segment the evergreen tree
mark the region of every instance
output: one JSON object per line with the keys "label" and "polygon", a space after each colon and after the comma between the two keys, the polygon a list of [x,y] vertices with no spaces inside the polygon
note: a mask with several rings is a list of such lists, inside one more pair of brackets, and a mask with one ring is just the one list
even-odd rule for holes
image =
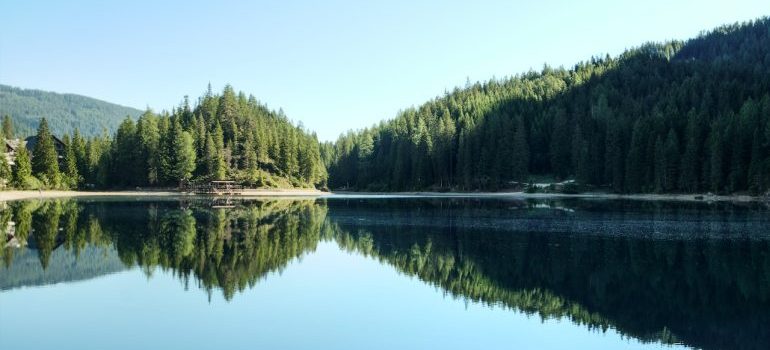
{"label": "evergreen tree", "polygon": [[80,175],[78,174],[77,165],[77,159],[74,142],[65,135],[65,146],[64,167],[65,165],[64,174],[68,189],[69,188],[77,188],[81,181]]}
{"label": "evergreen tree", "polygon": [[0,183],[4,187],[12,186],[13,178],[12,170],[9,164],[7,159],[4,155],[0,155]]}
{"label": "evergreen tree", "polygon": [[9,115],[5,115],[3,119],[3,134],[5,138],[5,139],[10,140],[14,138],[14,132],[13,123]]}
{"label": "evergreen tree", "polygon": [[6,187],[11,185],[12,179],[12,172],[7,158],[5,154],[5,143],[6,145],[4,134],[0,132],[0,147],[3,147],[3,151],[0,155],[0,187]]}
{"label": "evergreen tree", "polygon": [[617,193],[622,192],[623,188],[624,168],[624,159],[621,141],[622,138],[619,124],[612,121],[607,121],[607,134],[605,150],[606,152],[605,159],[606,163],[605,168],[605,180],[611,184],[613,191]]}
{"label": "evergreen tree", "polygon": [[175,117],[171,124],[168,141],[169,145],[168,149],[169,153],[167,158],[168,174],[169,180],[181,184],[191,179],[192,173],[195,169],[195,150],[192,136],[187,132],[183,130],[180,121]]}
{"label": "evergreen tree", "polygon": [[565,178],[570,175],[571,155],[571,141],[569,123],[565,110],[559,107],[555,109],[553,118],[554,122],[550,145],[551,167],[556,178]]}
{"label": "evergreen tree", "polygon": [[513,159],[511,160],[513,164],[511,178],[517,181],[526,181],[529,174],[529,157],[530,153],[529,146],[527,142],[527,136],[525,127],[523,122],[523,118],[518,117],[517,120],[516,128],[513,135]]}
{"label": "evergreen tree", "polygon": [[136,180],[141,184],[158,185],[161,179],[160,168],[160,131],[157,118],[152,111],[147,110],[140,118],[137,124],[136,131],[138,135],[137,139],[139,150],[138,163],[140,163],[140,169],[145,170],[143,178]]}
{"label": "evergreen tree", "polygon": [[710,138],[710,186],[712,191],[719,192],[722,190],[723,180],[723,156],[724,148],[722,136],[718,127],[715,123],[712,127]]}
{"label": "evergreen tree", "polygon": [[34,147],[32,158],[32,173],[49,186],[58,187],[60,178],[58,156],[54,143],[54,139],[48,127],[48,124],[45,118],[41,118],[37,134],[37,141]]}
{"label": "evergreen tree", "polygon": [[23,189],[29,189],[30,180],[32,179],[32,167],[29,153],[24,147],[20,147],[16,152],[15,166],[13,168],[13,183],[15,187]]}
{"label": "evergreen tree", "polygon": [[680,188],[688,192],[694,192],[700,190],[700,183],[699,179],[701,172],[701,162],[702,146],[703,142],[699,116],[692,109],[688,114],[688,121],[686,129],[686,142],[685,151],[682,157],[680,184]]}
{"label": "evergreen tree", "polygon": [[752,141],[751,152],[751,158],[748,172],[749,190],[752,194],[757,195],[763,193],[765,189],[765,187],[763,176],[764,161],[762,149],[761,133],[760,130],[756,130]]}
{"label": "evergreen tree", "polygon": [[668,134],[663,148],[664,162],[664,175],[663,190],[667,192],[675,191],[677,188],[677,183],[679,171],[680,159],[678,139],[673,129],[671,129]]}
{"label": "evergreen tree", "polygon": [[137,132],[133,120],[127,117],[120,125],[117,131],[112,147],[111,165],[113,168],[110,178],[110,182],[112,186],[125,186],[143,184],[146,177],[144,170],[148,164],[141,159],[142,154]]}

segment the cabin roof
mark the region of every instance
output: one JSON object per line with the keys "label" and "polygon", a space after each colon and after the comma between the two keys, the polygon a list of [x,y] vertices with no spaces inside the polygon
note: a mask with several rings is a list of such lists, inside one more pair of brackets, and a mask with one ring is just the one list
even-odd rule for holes
{"label": "cabin roof", "polygon": [[6,152],[11,152],[16,150],[20,145],[24,145],[24,141],[17,139],[7,139],[5,140]]}
{"label": "cabin roof", "polygon": [[[30,151],[33,151],[38,141],[38,140],[37,136],[29,136],[24,140],[26,144],[25,143],[26,148]],[[53,141],[54,139],[54,144],[56,148],[62,148],[65,146],[64,145],[63,141],[54,135],[52,135]]]}

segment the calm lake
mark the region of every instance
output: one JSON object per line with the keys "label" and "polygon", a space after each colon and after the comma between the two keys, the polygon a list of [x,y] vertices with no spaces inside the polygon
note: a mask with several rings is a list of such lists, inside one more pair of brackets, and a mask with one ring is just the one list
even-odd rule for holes
{"label": "calm lake", "polygon": [[193,197],[160,199],[82,199],[19,201],[2,204],[0,219],[0,349],[448,349],[555,349],[574,348],[597,349],[769,349],[770,339],[770,207],[762,203],[665,202],[585,199],[449,198],[353,197],[309,199],[215,200]]}

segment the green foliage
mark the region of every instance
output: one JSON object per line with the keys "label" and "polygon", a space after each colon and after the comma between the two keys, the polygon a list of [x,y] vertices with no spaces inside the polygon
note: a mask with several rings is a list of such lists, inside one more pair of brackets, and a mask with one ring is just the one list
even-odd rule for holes
{"label": "green foliage", "polygon": [[14,137],[14,130],[13,123],[10,116],[6,114],[3,119],[3,129],[2,133],[5,139],[13,139]]}
{"label": "green foliage", "polygon": [[40,118],[44,117],[48,119],[52,132],[58,135],[75,132],[76,128],[88,136],[98,136],[105,130],[114,131],[126,115],[135,118],[142,114],[139,110],[114,104],[83,96],[72,94],[62,94],[30,89],[22,89],[5,85],[0,85],[0,115],[9,115],[15,123],[16,130],[6,128],[5,119],[3,129],[7,136],[10,129],[11,135],[22,136],[29,136],[33,134]]}
{"label": "green foliage", "polygon": [[[76,173],[78,186],[93,187],[122,188],[140,186],[176,186],[189,181],[204,181],[230,178],[251,186],[310,187],[324,187],[326,182],[326,169],[321,160],[320,146],[315,135],[307,132],[300,126],[295,126],[280,112],[271,111],[251,97],[234,93],[229,85],[221,97],[209,92],[192,108],[186,100],[171,113],[156,114],[150,110],[145,111],[136,122],[127,116],[120,124],[113,138],[105,134],[85,139],[76,129],[65,150],[63,169],[67,178]],[[47,153],[34,164],[48,171],[52,162]],[[75,169],[71,167],[74,158]]]}
{"label": "green foliage", "polygon": [[65,135],[64,141],[65,145],[64,166],[63,172],[65,185],[69,188],[77,188],[81,182],[81,178],[78,172],[76,149],[75,141],[69,139],[69,137]]}
{"label": "green foliage", "polygon": [[30,189],[33,187],[32,168],[29,152],[23,147],[21,147],[17,150],[16,155],[15,165],[13,168],[13,183],[15,187],[23,189]]}
{"label": "green foliage", "polygon": [[32,156],[32,169],[33,175],[42,181],[46,186],[55,188],[59,186],[60,182],[59,163],[59,157],[54,143],[54,139],[49,129],[46,118],[42,118],[38,128],[37,137]]}
{"label": "green foliage", "polygon": [[686,42],[650,43],[628,51],[615,58],[606,56],[579,63],[570,69],[545,67],[541,72],[530,72],[509,78],[468,85],[398,114],[396,118],[367,129],[343,135],[334,143],[327,144],[325,158],[332,188],[400,190],[441,189],[475,190],[500,188],[534,175],[545,175],[560,179],[575,178],[580,184],[609,189],[615,192],[693,192],[700,191],[765,193],[769,187],[770,134],[766,131],[770,121],[770,69],[770,19],[762,18],[752,22],[721,27]]}

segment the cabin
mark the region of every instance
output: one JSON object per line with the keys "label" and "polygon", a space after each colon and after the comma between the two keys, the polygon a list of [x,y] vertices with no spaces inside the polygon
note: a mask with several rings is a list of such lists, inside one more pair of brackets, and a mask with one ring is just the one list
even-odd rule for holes
{"label": "cabin", "polygon": [[17,139],[12,140],[5,140],[5,146],[4,155],[8,164],[12,166],[15,165],[16,152],[20,146],[24,146],[24,141]]}
{"label": "cabin", "polygon": [[[59,159],[60,163],[62,162],[66,152],[66,146],[63,141],[54,135],[52,135],[53,140],[55,149]],[[31,136],[24,139],[25,145],[30,154],[33,154],[36,144],[37,146],[38,138],[37,136]]]}
{"label": "cabin", "polygon": [[[38,140],[37,136],[31,136],[21,140],[19,139],[5,140],[5,147],[4,154],[9,165],[15,165],[16,154],[20,146],[21,147],[25,147],[29,152],[31,157]],[[54,145],[58,158],[60,167],[63,165],[66,150],[66,146],[62,140],[55,136],[53,136]]]}

